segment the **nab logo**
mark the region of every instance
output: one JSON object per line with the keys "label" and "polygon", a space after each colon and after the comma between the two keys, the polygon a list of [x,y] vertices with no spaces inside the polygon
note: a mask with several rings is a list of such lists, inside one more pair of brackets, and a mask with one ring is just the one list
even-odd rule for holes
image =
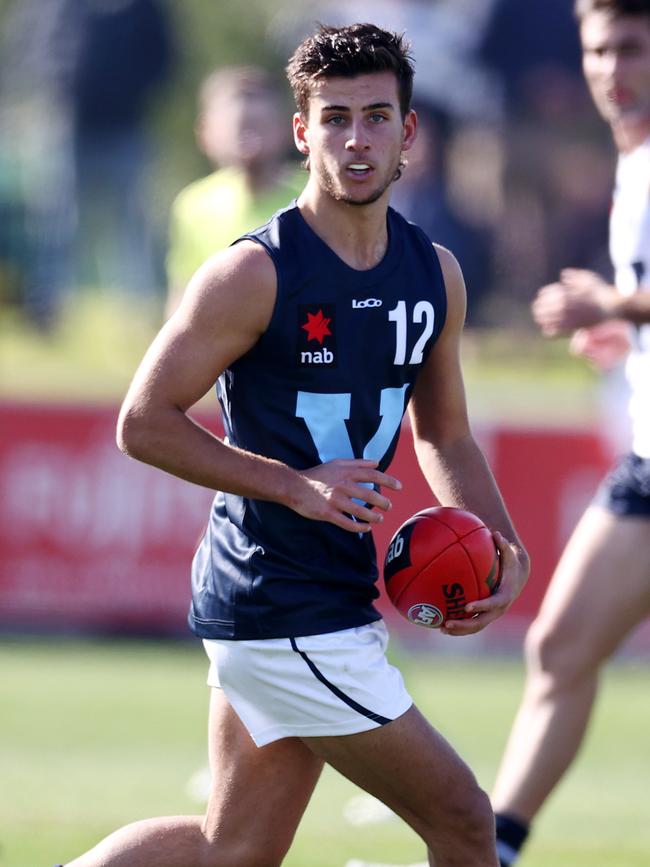
{"label": "nab logo", "polygon": [[364,300],[360,300],[352,299],[352,308],[354,309],[377,308],[382,306],[382,300],[374,298],[369,298]]}
{"label": "nab logo", "polygon": [[409,607],[407,614],[408,619],[415,624],[429,628],[438,628],[443,622],[443,615],[439,608],[428,603],[420,603]]}
{"label": "nab logo", "polygon": [[404,538],[399,534],[397,534],[389,547],[386,557],[385,563],[390,564],[396,558],[400,556],[404,548]]}
{"label": "nab logo", "polygon": [[336,340],[334,324],[335,312],[335,306],[330,304],[315,304],[313,305],[301,305],[299,309],[299,319],[297,361],[300,366],[336,367]]}
{"label": "nab logo", "polygon": [[301,355],[300,359],[302,364],[313,364],[331,366],[334,361],[334,354],[326,348],[322,350],[317,350],[313,351],[307,350],[301,351]]}

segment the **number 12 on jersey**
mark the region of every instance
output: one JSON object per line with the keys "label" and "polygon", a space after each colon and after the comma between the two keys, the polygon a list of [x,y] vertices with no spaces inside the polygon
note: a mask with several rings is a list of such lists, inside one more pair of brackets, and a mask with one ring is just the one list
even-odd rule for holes
{"label": "number 12 on jersey", "polygon": [[[424,326],[413,348],[408,364],[412,365],[421,363],[423,359],[424,347],[433,333],[435,315],[432,303],[428,301],[423,300],[416,303],[412,312],[412,320],[416,325],[424,322]],[[406,360],[408,324],[407,308],[405,300],[399,300],[395,308],[388,312],[389,321],[395,322],[396,328],[396,345],[394,361],[394,365],[404,365]]]}

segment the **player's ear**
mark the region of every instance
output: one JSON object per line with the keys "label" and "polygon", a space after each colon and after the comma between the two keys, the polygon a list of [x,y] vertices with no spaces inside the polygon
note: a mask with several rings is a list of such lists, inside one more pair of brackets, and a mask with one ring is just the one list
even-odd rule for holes
{"label": "player's ear", "polygon": [[308,130],[308,126],[302,114],[298,112],[293,115],[293,132],[295,145],[300,153],[306,156],[309,155]]}
{"label": "player's ear", "polygon": [[402,150],[405,151],[411,148],[415,140],[417,133],[417,113],[412,109],[410,109],[405,116],[403,124],[403,133]]}

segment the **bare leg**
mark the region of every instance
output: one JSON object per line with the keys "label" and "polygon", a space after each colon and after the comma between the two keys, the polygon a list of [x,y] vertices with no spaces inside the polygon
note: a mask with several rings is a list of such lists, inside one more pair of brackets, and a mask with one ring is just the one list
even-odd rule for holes
{"label": "bare leg", "polygon": [[600,667],[638,623],[644,619],[650,609],[650,521],[639,518],[621,518],[591,506],[579,523],[558,565],[538,616],[527,636],[527,684],[497,778],[492,799],[496,812],[507,813],[530,822],[573,760],[583,739],[595,697]]}
{"label": "bare leg", "polygon": [[298,738],[287,738],[258,749],[219,689],[213,690],[210,719],[210,761],[214,781],[206,816],[176,816],[139,821],[116,831],[87,853],[69,863],[67,867],[276,867],[281,864],[322,769],[322,763]]}
{"label": "bare leg", "polygon": [[478,786],[470,770],[445,740],[433,729],[416,708],[412,708],[398,719],[380,728],[355,735],[324,738],[304,738],[305,742],[318,755],[355,783],[384,802],[406,821],[423,839],[429,850],[430,863],[442,867],[497,867],[493,817],[488,798]]}

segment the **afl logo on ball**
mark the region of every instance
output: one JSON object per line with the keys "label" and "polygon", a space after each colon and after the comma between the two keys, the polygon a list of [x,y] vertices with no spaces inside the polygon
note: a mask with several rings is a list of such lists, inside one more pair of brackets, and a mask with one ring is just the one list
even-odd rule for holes
{"label": "afl logo on ball", "polygon": [[431,628],[438,628],[443,622],[444,618],[442,613],[439,608],[428,603],[420,603],[409,607],[407,614],[408,619],[415,624]]}

